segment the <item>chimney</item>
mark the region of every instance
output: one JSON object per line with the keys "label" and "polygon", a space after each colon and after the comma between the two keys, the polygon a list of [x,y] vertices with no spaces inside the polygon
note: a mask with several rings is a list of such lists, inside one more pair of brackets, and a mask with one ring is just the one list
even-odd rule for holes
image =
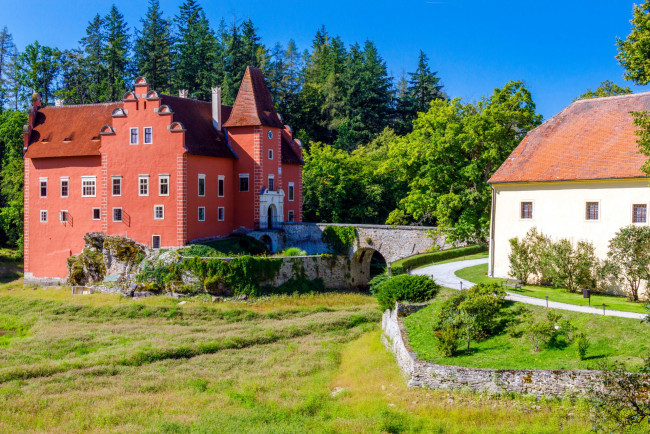
{"label": "chimney", "polygon": [[179,90],[179,97],[182,98],[188,98],[189,94],[189,91],[186,89],[183,89]]}
{"label": "chimney", "polygon": [[222,124],[221,111],[222,113],[221,102],[221,87],[212,88],[212,110],[213,124],[217,131],[221,131]]}
{"label": "chimney", "polygon": [[64,106],[65,100],[63,99],[56,99],[54,100],[55,104],[55,107],[60,107]]}

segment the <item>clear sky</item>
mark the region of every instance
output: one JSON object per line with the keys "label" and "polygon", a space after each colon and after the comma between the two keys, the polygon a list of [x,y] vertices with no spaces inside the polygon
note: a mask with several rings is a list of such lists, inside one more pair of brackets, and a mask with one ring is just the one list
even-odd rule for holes
{"label": "clear sky", "polygon": [[[409,0],[393,1],[339,0],[323,1],[199,0],[215,30],[222,17],[226,20],[252,18],[267,46],[294,39],[301,50],[309,47],[317,29],[323,24],[331,34],[341,36],[346,45],[370,39],[375,42],[393,77],[415,69],[419,48],[427,52],[433,70],[437,70],[449,96],[476,100],[510,80],[524,80],[532,92],[539,111],[547,118],[555,114],[588,88],[595,89],[601,81],[608,79],[622,85],[632,85],[623,81],[623,71],[616,61],[616,36],[624,38],[629,34],[633,0],[440,0]],[[64,49],[76,47],[89,20],[97,13],[105,15],[112,1],[64,0],[0,0],[0,26],[7,25],[19,49],[34,41]],[[139,26],[147,6],[146,0],[114,0],[131,27]],[[166,16],[175,15],[182,0],[160,0]],[[634,91],[644,91],[643,87],[632,86]]]}

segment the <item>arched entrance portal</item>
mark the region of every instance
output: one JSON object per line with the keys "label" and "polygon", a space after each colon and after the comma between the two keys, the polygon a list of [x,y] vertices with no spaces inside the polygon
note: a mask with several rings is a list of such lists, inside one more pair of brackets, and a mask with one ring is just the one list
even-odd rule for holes
{"label": "arched entrance portal", "polygon": [[276,208],[274,204],[270,204],[268,208],[267,215],[268,220],[267,224],[267,228],[269,229],[273,229],[277,220],[277,213]]}
{"label": "arched entrance portal", "polygon": [[351,262],[351,273],[354,278],[355,284],[361,288],[367,289],[369,280],[373,277],[386,271],[387,262],[381,253],[374,249],[370,248],[361,248],[354,253]]}

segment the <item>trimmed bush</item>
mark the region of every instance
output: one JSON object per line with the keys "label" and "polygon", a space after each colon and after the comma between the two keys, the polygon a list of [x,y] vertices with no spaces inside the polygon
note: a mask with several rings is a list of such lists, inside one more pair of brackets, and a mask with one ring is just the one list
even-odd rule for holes
{"label": "trimmed bush", "polygon": [[372,295],[376,295],[378,291],[379,286],[391,278],[389,277],[392,277],[385,273],[384,273],[377,275],[370,280],[369,283],[369,288],[370,292]]}
{"label": "trimmed bush", "polygon": [[393,275],[405,274],[417,267],[441,261],[484,252],[488,250],[488,246],[483,244],[479,245],[476,245],[427,253],[406,258],[396,261],[391,264],[391,270]]}
{"label": "trimmed bush", "polygon": [[299,256],[305,256],[308,254],[304,251],[299,248],[295,247],[291,247],[289,248],[288,248],[282,252],[282,256],[288,257]]}
{"label": "trimmed bush", "polygon": [[438,291],[440,286],[427,276],[411,275],[399,275],[388,279],[377,287],[377,292],[376,296],[382,310],[393,309],[396,301],[409,302],[424,302],[434,298]]}

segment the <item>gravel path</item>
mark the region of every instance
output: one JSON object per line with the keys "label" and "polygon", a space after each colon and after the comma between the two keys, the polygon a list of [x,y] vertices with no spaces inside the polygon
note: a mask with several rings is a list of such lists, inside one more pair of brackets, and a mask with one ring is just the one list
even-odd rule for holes
{"label": "gravel path", "polygon": [[[428,266],[416,269],[409,272],[412,274],[431,276],[436,282],[442,286],[458,290],[462,288],[468,288],[475,284],[455,276],[455,272],[461,269],[481,264],[488,263],[488,258],[460,261]],[[575,305],[564,303],[549,301],[547,307],[558,309],[586,313],[603,315],[604,310],[592,307]],[[547,303],[545,299],[530,297],[508,292],[506,299],[527,304],[546,307]],[[644,318],[646,314],[611,310],[606,310],[605,315],[610,316],[639,319]]]}

